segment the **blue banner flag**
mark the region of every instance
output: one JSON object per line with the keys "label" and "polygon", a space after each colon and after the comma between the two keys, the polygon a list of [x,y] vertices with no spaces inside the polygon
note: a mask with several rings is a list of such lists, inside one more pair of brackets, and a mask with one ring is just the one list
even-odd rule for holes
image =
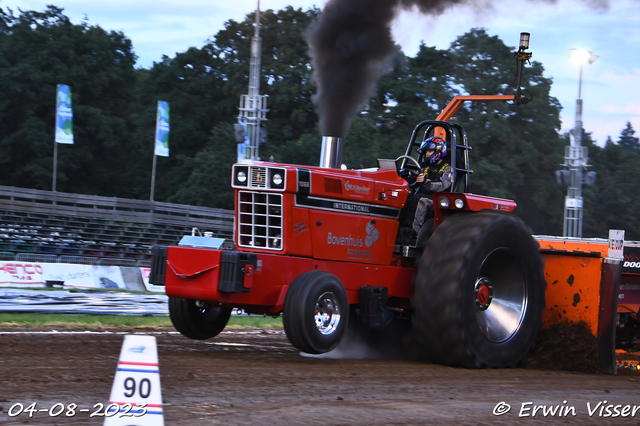
{"label": "blue banner flag", "polygon": [[169,133],[170,129],[169,122],[170,112],[169,103],[164,101],[158,101],[157,113],[155,145],[155,155],[159,156],[168,157],[169,155]]}
{"label": "blue banner flag", "polygon": [[56,116],[55,143],[73,144],[73,126],[72,101],[71,90],[69,86],[60,84],[57,87]]}

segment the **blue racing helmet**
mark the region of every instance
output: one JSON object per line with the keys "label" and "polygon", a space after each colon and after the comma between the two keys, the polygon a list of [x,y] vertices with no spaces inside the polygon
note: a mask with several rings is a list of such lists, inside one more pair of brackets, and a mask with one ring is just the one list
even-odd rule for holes
{"label": "blue racing helmet", "polygon": [[418,149],[418,151],[421,155],[425,155],[426,151],[434,151],[429,157],[425,157],[425,161],[429,159],[430,165],[438,161],[447,155],[447,149],[446,142],[440,137],[434,136],[436,137],[431,137],[425,140]]}

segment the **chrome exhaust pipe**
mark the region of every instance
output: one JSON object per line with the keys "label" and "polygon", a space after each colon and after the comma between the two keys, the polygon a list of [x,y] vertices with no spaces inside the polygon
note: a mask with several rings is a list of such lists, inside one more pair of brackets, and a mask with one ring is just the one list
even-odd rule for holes
{"label": "chrome exhaust pipe", "polygon": [[321,157],[319,166],[325,168],[341,168],[343,158],[344,138],[328,136],[323,136],[322,140]]}

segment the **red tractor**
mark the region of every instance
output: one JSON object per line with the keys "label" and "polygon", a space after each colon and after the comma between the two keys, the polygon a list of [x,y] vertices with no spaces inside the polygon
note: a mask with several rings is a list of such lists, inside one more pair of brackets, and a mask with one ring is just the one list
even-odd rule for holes
{"label": "red tractor", "polygon": [[[518,96],[460,96],[434,121],[425,121],[416,126],[405,153],[394,160],[380,160],[378,169],[340,170],[341,145],[332,138],[324,138],[323,168],[261,162],[233,165],[232,184],[235,191],[235,244],[230,251],[219,249],[219,240],[203,237],[186,236],[178,246],[155,247],[150,283],[166,286],[172,323],[179,332],[191,339],[209,339],[222,332],[234,307],[251,314],[283,315],[284,328],[289,341],[302,352],[318,354],[333,350],[341,341],[349,322],[367,327],[380,327],[395,317],[409,319],[428,359],[436,362],[463,367],[507,367],[519,364],[531,350],[542,323],[546,286],[539,246],[524,223],[510,213],[516,206],[513,201],[470,194],[469,146],[464,128],[447,121],[464,101],[515,100]],[[435,134],[445,138],[451,156],[452,184],[447,191],[434,194],[433,225],[424,226],[417,239],[407,239],[402,217],[416,177],[421,170],[416,151],[424,139]]]}

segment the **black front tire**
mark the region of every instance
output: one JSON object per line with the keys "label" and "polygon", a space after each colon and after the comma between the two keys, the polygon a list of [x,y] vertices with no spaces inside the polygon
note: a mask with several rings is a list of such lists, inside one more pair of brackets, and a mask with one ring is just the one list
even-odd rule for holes
{"label": "black front tire", "polygon": [[303,352],[313,354],[319,354],[329,352],[339,344],[345,332],[349,317],[349,305],[346,291],[338,278],[326,272],[316,270],[301,274],[293,282],[288,290],[285,298],[283,314],[283,323],[286,334],[291,344]]}
{"label": "black front tire", "polygon": [[437,228],[425,246],[414,281],[414,326],[426,356],[430,361],[458,367],[477,368],[513,367],[522,362],[532,349],[541,326],[545,299],[544,265],[539,252],[539,245],[531,236],[529,228],[516,216],[486,211],[467,215],[452,216]]}
{"label": "black front tire", "polygon": [[214,307],[207,305],[203,307],[197,306],[195,300],[171,297],[169,299],[169,312],[171,321],[177,331],[188,338],[196,340],[205,340],[217,336],[226,326],[229,320],[232,308]]}

